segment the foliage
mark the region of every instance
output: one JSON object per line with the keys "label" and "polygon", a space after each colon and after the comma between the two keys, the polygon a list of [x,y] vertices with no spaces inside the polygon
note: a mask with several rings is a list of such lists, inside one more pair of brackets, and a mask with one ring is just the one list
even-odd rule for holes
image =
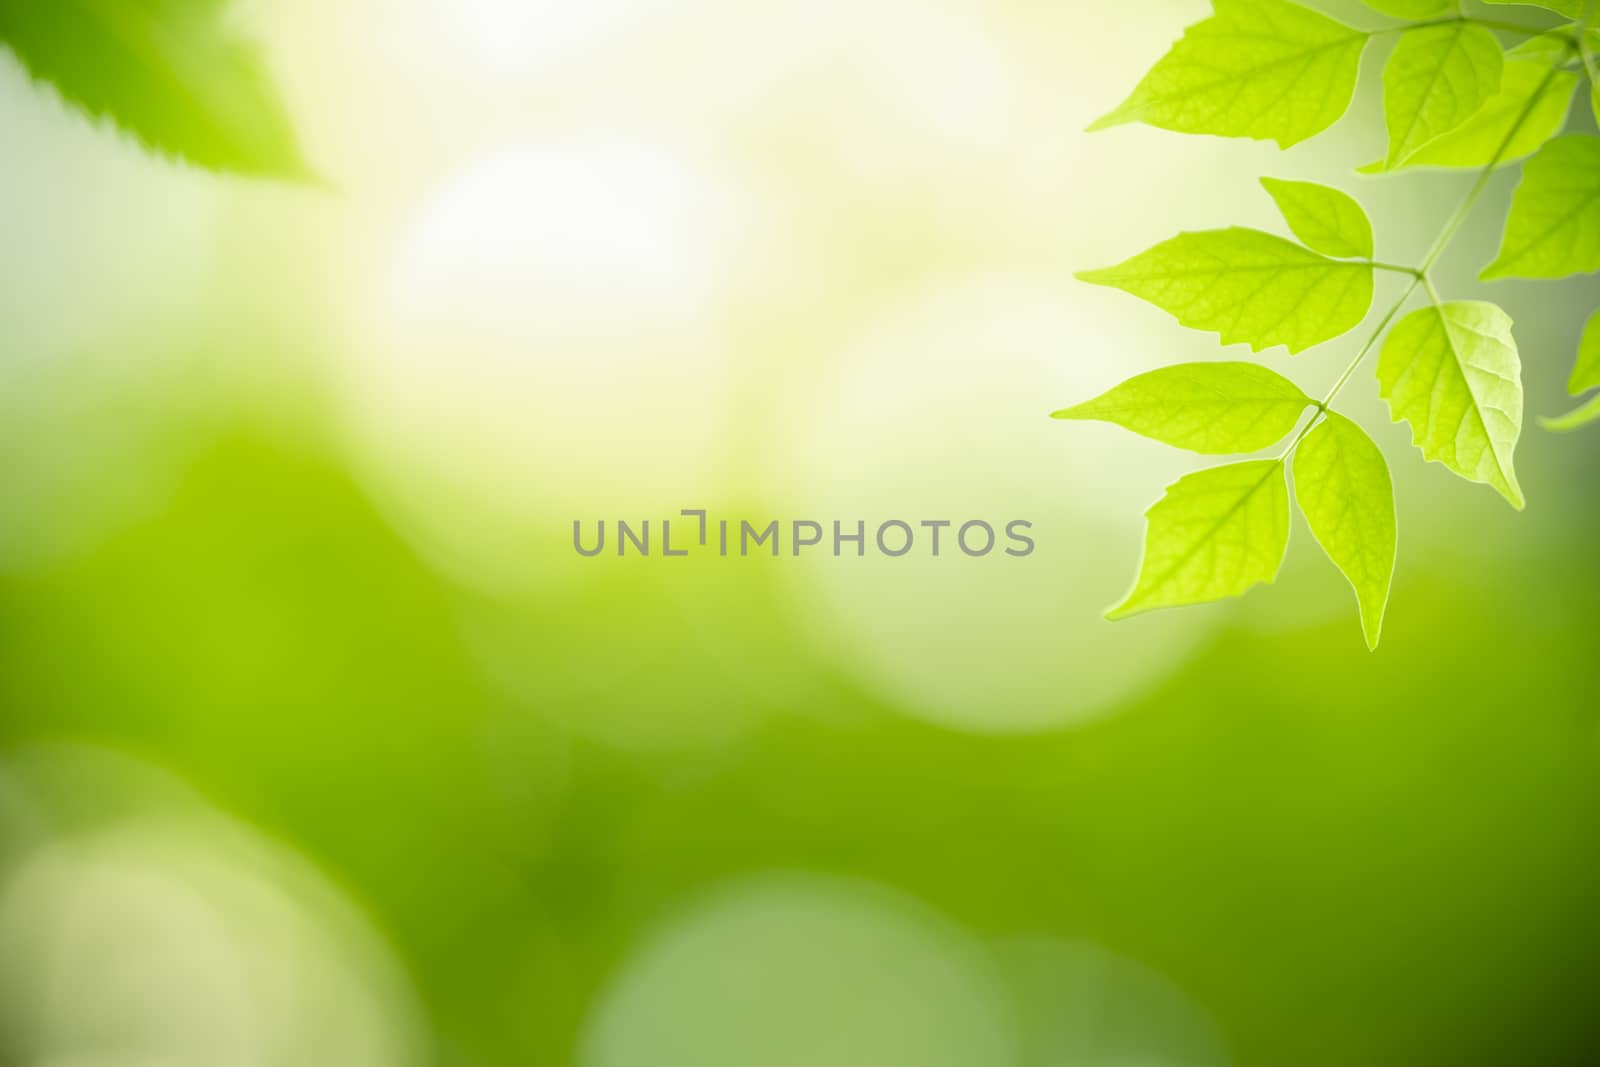
{"label": "foliage", "polygon": [[306,177],[306,171],[290,125],[253,48],[239,42],[226,25],[222,0],[0,0],[0,39],[35,78],[53,85],[66,101],[94,117],[107,117],[152,149],[171,154],[208,169],[278,177]]}
{"label": "foliage", "polygon": [[[1139,122],[1179,132],[1275,141],[1285,149],[1330,128],[1350,107],[1363,55],[1374,39],[1394,40],[1384,73],[1385,157],[1362,171],[1381,174],[1423,166],[1478,169],[1479,178],[1416,267],[1379,262],[1367,213],[1348,194],[1319,184],[1262,179],[1298,242],[1246,228],[1183,234],[1109,269],[1081,273],[1083,281],[1120,288],[1167,311],[1184,325],[1260,351],[1282,345],[1291,354],[1332,341],[1366,320],[1380,271],[1405,278],[1403,289],[1325,396],[1314,401],[1273,372],[1246,363],[1192,364],[1143,375],[1056,417],[1110,421],[1175,446],[1207,454],[1249,454],[1290,439],[1278,457],[1211,468],[1182,478],[1150,509],[1142,562],[1133,589],[1108,617],[1229,598],[1275,578],[1286,548],[1289,515],[1285,473],[1292,460],[1295,497],[1315,537],[1355,590],[1369,647],[1376,647],[1393,577],[1397,543],[1394,493],[1386,461],[1369,435],[1332,406],[1369,355],[1378,350],[1377,381],[1395,421],[1406,421],[1424,458],[1495,489],[1517,510],[1525,505],[1513,461],[1524,418],[1521,364],[1510,315],[1491,303],[1444,300],[1431,275],[1499,169],[1527,159],[1498,255],[1482,278],[1558,278],[1600,270],[1600,137],[1561,134],[1580,83],[1600,115],[1600,1],[1570,0],[1533,4],[1567,21],[1536,24],[1466,15],[1454,0],[1367,0],[1367,7],[1401,21],[1373,29],[1354,28],[1291,0],[1214,0],[1214,16],[1189,29],[1120,107],[1090,129]],[[1575,395],[1600,387],[1599,314],[1585,333],[1570,389]],[[1547,427],[1567,431],[1600,419],[1599,398]],[[1419,293],[1427,305],[1403,315]]]}

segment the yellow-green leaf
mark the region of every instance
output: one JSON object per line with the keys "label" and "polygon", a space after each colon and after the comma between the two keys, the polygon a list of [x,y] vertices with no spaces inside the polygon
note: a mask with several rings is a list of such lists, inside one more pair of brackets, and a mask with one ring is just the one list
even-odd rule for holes
{"label": "yellow-green leaf", "polygon": [[1380,449],[1358,425],[1330,411],[1325,418],[1296,448],[1294,463],[1295,495],[1314,537],[1351,584],[1357,597],[1368,649],[1377,648],[1394,572],[1397,548],[1397,523],[1393,487],[1388,465]]}
{"label": "yellow-green leaf", "polygon": [[1095,130],[1137,121],[1179,132],[1277,141],[1285,149],[1327,129],[1345,113],[1353,96],[1368,35],[1288,0],[1214,0],[1215,16],[1190,28],[1120,107],[1090,127]]}
{"label": "yellow-green leaf", "polygon": [[1274,582],[1286,552],[1289,528],[1288,495],[1282,461],[1260,460],[1222,466],[1190,474],[1169,487],[1164,497],[1147,511],[1147,529],[1138,577],[1131,592],[1106,615],[1114,620],[1161,608],[1208,602],[1242,595],[1255,585]]}
{"label": "yellow-green leaf", "polygon": [[1571,134],[1552,141],[1526,164],[1522,181],[1514,196],[1501,250],[1495,262],[1483,272],[1483,278],[1558,278],[1600,270],[1600,137]]}
{"label": "yellow-green leaf", "polygon": [[1500,88],[1505,56],[1495,35],[1480,25],[1459,21],[1407,30],[1395,49],[1385,69],[1385,110],[1390,142],[1385,164],[1391,169],[1440,136],[1454,130],[1476,114]]}
{"label": "yellow-green leaf", "polygon": [[1600,387],[1600,312],[1596,312],[1589,320],[1580,341],[1578,356],[1569,383],[1569,393],[1575,396]]}
{"label": "yellow-green leaf", "polygon": [[1514,469],[1514,452],[1522,428],[1523,400],[1520,357],[1512,334],[1512,320],[1501,308],[1485,302],[1457,302],[1418,310],[1400,323],[1390,334],[1379,358],[1378,379],[1395,421],[1409,421],[1414,441],[1427,460],[1439,462],[1465,479],[1490,485],[1520,511],[1525,503]]}
{"label": "yellow-green leaf", "polygon": [[1511,5],[1539,7],[1555,12],[1573,20],[1583,17],[1586,0],[1484,0],[1485,3],[1493,5]]}
{"label": "yellow-green leaf", "polygon": [[1537,152],[1549,139],[1559,134],[1566,122],[1572,96],[1580,78],[1575,72],[1553,70],[1548,62],[1512,61],[1506,64],[1500,91],[1490,98],[1479,111],[1458,128],[1426,144],[1392,169],[1383,160],[1362,168],[1363,173],[1381,173],[1394,169],[1429,167],[1478,169],[1490,165],[1500,153],[1497,166],[1507,166]]}
{"label": "yellow-green leaf", "polygon": [[1315,183],[1262,178],[1262,184],[1272,196],[1295,235],[1313,250],[1337,258],[1372,258],[1374,251],[1374,238],[1370,219],[1358,202],[1341,191]]}
{"label": "yellow-green leaf", "polygon": [[[1513,48],[1506,54],[1509,61],[1526,61],[1540,63],[1546,68],[1572,60],[1578,56],[1576,45],[1577,38],[1571,27],[1564,27],[1529,38]],[[1600,30],[1590,29],[1590,40],[1600,40]]]}
{"label": "yellow-green leaf", "polygon": [[1458,9],[1458,0],[1365,0],[1367,6],[1388,15],[1404,19],[1425,19],[1447,14]]}
{"label": "yellow-green leaf", "polygon": [[1079,274],[1081,280],[1124,290],[1169,312],[1187,327],[1220,334],[1223,344],[1246,343],[1257,351],[1282,344],[1294,353],[1335,338],[1358,325],[1370,309],[1374,291],[1373,270],[1369,265],[1332,260],[1292,242],[1257,230],[1235,228],[1179,235],[1115,267]]}
{"label": "yellow-green leaf", "polygon": [[1303,410],[1313,402],[1294,384],[1266,367],[1244,361],[1184,364],[1137,375],[1094,400],[1054,413],[1054,419],[1107,421],[1166,444],[1204,454],[1241,454],[1259,451],[1283,439],[1295,426]]}
{"label": "yellow-green leaf", "polygon": [[0,3],[0,42],[10,47],[33,76],[54,86],[66,100],[93,116],[106,116],[150,147],[211,169],[298,178],[306,173],[289,124],[254,49],[233,36],[225,24],[223,0],[24,0]]}
{"label": "yellow-green leaf", "polygon": [[1544,418],[1540,420],[1542,426],[1549,431],[1561,433],[1573,431],[1600,421],[1600,396],[1596,396],[1574,411],[1566,415],[1554,418]]}

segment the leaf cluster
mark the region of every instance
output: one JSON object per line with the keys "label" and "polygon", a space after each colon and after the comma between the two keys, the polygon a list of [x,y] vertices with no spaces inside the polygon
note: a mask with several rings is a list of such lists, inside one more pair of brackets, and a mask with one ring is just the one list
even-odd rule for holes
{"label": "leaf cluster", "polygon": [[[1479,179],[1416,267],[1381,262],[1369,216],[1350,194],[1318,183],[1262,179],[1294,239],[1243,227],[1184,233],[1112,267],[1079,274],[1085,282],[1123,290],[1171,314],[1180,324],[1259,351],[1281,347],[1291,354],[1329,343],[1362,325],[1373,309],[1379,274],[1400,275],[1404,289],[1325,396],[1315,400],[1275,371],[1249,362],[1191,363],[1137,376],[1100,397],[1055,413],[1059,419],[1107,421],[1181,449],[1208,455],[1249,455],[1288,441],[1277,458],[1240,460],[1187,475],[1149,509],[1142,563],[1132,590],[1107,613],[1112,618],[1232,597],[1274,580],[1286,555],[1292,494],[1320,546],[1354,588],[1368,645],[1377,648],[1395,569],[1398,539],[1392,478],[1385,457],[1366,431],[1332,407],[1367,356],[1377,351],[1376,382],[1395,422],[1407,422],[1422,457],[1498,492],[1516,510],[1526,503],[1514,469],[1524,404],[1520,356],[1510,315],[1493,303],[1444,299],[1431,275],[1500,168],[1523,164],[1497,257],[1482,269],[1482,279],[1555,279],[1600,271],[1600,137],[1564,133],[1576,90],[1600,113],[1600,0],[1549,0],[1541,25],[1465,15],[1456,0],[1366,0],[1368,7],[1399,22],[1358,29],[1291,0],[1214,0],[1214,15],[1191,28],[1095,130],[1136,122],[1184,133],[1274,141],[1285,150],[1330,128],[1351,107],[1364,55],[1375,39],[1393,38],[1383,77],[1387,151],[1363,173],[1388,174],[1424,167],[1477,170]],[[1570,386],[1574,396],[1600,388],[1600,316],[1597,312],[1585,331]],[[1546,426],[1563,431],[1600,420],[1600,397]]]}

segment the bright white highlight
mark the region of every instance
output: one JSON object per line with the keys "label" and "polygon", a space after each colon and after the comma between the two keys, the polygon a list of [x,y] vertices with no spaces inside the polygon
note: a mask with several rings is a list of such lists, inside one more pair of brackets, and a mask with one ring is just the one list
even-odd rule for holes
{"label": "bright white highlight", "polygon": [[373,317],[347,383],[358,450],[404,524],[435,560],[459,576],[498,588],[516,585],[526,569],[570,557],[527,539],[565,529],[576,507],[681,507],[681,499],[703,499],[731,406],[725,393],[727,309],[739,285],[748,225],[739,185],[639,134],[575,130],[480,160],[444,186],[420,211],[375,296]]}

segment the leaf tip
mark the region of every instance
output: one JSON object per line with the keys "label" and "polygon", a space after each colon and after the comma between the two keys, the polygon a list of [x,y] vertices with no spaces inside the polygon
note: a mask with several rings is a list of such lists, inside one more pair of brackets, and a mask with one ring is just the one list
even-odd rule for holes
{"label": "leaf tip", "polygon": [[1112,622],[1122,621],[1143,613],[1149,609],[1135,601],[1139,594],[1138,582],[1135,582],[1133,587],[1116,602],[1106,608],[1103,613],[1105,619]]}
{"label": "leaf tip", "polygon": [[1096,119],[1085,128],[1085,133],[1094,133],[1128,124],[1134,121],[1133,117],[1128,113],[1124,105],[1119,107]]}
{"label": "leaf tip", "polygon": [[1368,653],[1374,653],[1378,650],[1381,638],[1382,621],[1380,617],[1375,623],[1364,623],[1363,631]]}

